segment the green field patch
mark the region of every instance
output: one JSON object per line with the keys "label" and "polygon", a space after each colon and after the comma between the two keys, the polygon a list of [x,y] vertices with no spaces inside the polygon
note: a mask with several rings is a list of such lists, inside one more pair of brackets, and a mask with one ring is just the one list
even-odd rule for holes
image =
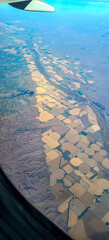
{"label": "green field patch", "polygon": [[65,110],[63,114],[63,117],[64,115],[67,119],[70,115],[71,117],[71,115],[68,110]]}
{"label": "green field patch", "polygon": [[66,152],[63,152],[63,158],[66,160],[70,160],[69,154],[72,154],[68,151],[64,151]]}

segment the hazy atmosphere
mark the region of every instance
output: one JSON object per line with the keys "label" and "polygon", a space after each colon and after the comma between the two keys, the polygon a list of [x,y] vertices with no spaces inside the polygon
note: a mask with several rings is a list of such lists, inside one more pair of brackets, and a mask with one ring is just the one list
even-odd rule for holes
{"label": "hazy atmosphere", "polygon": [[63,229],[74,239],[79,240],[92,239],[97,240],[108,239],[109,235],[109,1],[78,1],[50,0],[46,1],[55,8],[55,13],[50,13],[28,12],[16,9],[6,4],[0,6],[0,119],[0,163],[6,174],[15,186],[35,207],[39,209],[50,219]]}

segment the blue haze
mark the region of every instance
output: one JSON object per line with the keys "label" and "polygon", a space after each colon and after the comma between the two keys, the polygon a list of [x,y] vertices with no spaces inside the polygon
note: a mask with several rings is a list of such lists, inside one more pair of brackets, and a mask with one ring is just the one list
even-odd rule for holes
{"label": "blue haze", "polygon": [[93,71],[92,74],[91,79],[95,81],[94,86],[87,89],[89,96],[92,100],[96,101],[105,106],[106,110],[105,115],[108,121],[109,107],[109,2],[107,1],[68,1],[58,0],[52,1],[46,1],[55,7],[55,13],[36,13],[26,12],[19,10],[15,9],[8,5],[0,5],[0,21],[10,24],[14,21],[22,21],[15,24],[26,29],[22,33],[22,38],[26,39],[31,42],[34,37],[34,34],[38,33],[42,37],[43,45],[48,45],[47,50],[56,56],[60,56],[64,58],[68,54],[71,62],[77,58],[80,60],[81,65],[85,68],[91,69]]}

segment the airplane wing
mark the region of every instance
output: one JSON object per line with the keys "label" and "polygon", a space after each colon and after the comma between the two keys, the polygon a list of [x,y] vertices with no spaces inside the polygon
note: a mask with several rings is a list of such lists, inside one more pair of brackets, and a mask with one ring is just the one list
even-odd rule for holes
{"label": "airplane wing", "polygon": [[47,3],[42,0],[28,0],[30,1],[26,0],[0,0],[0,4],[7,3],[12,6],[16,8],[28,11],[32,11],[43,12],[54,12],[54,7],[53,7]]}

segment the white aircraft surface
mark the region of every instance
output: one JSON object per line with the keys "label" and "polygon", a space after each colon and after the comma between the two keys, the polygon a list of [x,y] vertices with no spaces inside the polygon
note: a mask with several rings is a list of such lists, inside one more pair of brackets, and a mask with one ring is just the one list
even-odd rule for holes
{"label": "white aircraft surface", "polygon": [[0,0],[0,4],[8,4],[16,8],[28,11],[46,12],[54,12],[55,8],[50,5],[42,0]]}

